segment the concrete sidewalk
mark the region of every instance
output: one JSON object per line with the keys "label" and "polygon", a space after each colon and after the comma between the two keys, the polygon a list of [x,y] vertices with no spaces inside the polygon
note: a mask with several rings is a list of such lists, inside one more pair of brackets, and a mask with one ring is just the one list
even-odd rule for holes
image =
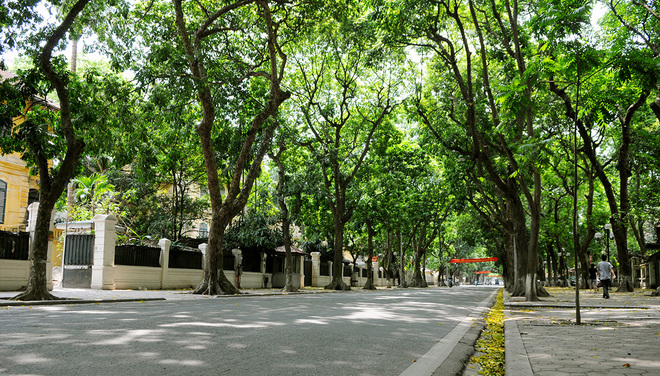
{"label": "concrete sidewalk", "polygon": [[611,299],[602,299],[602,289],[598,293],[580,289],[581,325],[576,325],[575,292],[574,288],[547,288],[552,297],[541,298],[542,302],[524,302],[524,298],[511,297],[504,291],[504,301],[506,313],[505,332],[506,375],[524,376],[531,375],[543,376],[582,375],[660,375],[660,360],[658,353],[660,346],[660,297],[650,297],[652,290],[638,290],[633,293],[610,293]]}
{"label": "concrete sidewalk", "polygon": [[[63,288],[59,287],[54,289],[51,293],[63,300],[39,301],[14,301],[9,299],[19,294],[21,292],[0,292],[0,307],[7,306],[40,305],[71,304],[111,303],[137,301],[180,300],[213,299],[226,297],[230,295],[218,295],[214,296],[192,294],[190,290],[105,290],[74,288]],[[321,288],[303,288],[299,292],[293,293],[285,293],[280,289],[241,289],[242,295],[231,295],[232,296],[278,295],[297,294],[331,293],[336,291],[330,290],[325,290]]]}

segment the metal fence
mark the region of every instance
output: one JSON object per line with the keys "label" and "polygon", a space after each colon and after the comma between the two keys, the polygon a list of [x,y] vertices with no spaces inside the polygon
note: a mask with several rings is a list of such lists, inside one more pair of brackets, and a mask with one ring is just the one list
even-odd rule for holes
{"label": "metal fence", "polygon": [[115,264],[118,265],[143,266],[152,267],[160,267],[160,259],[161,249],[157,247],[153,247],[134,245],[120,245],[115,247]]}
{"label": "metal fence", "polygon": [[223,270],[234,270],[235,258],[233,255],[229,254],[224,254],[223,257]]}
{"label": "metal fence", "polygon": [[348,277],[349,277],[352,275],[352,271],[353,269],[351,265],[344,265],[343,270],[343,276]]}
{"label": "metal fence", "polygon": [[0,259],[24,260],[28,260],[29,252],[29,233],[25,232],[14,233],[5,231],[0,231]]}
{"label": "metal fence", "polygon": [[201,251],[189,251],[181,249],[177,247],[171,247],[169,253],[169,258],[168,267],[171,268],[194,269],[202,269],[202,265],[203,255]]}
{"label": "metal fence", "polygon": [[323,276],[330,276],[329,263],[325,263],[321,262],[320,265],[320,275]]}

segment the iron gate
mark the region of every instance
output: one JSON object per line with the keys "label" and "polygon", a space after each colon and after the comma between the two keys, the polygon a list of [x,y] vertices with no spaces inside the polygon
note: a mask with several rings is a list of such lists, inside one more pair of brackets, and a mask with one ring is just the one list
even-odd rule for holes
{"label": "iron gate", "polygon": [[304,285],[307,286],[311,286],[312,284],[312,260],[304,260]]}
{"label": "iron gate", "polygon": [[65,240],[63,278],[62,286],[72,288],[91,288],[94,242],[94,235],[85,234],[87,235],[67,235]]}

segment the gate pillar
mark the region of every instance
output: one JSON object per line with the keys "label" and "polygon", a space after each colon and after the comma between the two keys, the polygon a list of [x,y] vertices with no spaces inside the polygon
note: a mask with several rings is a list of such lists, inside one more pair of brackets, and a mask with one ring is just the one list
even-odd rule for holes
{"label": "gate pillar", "polygon": [[320,275],[320,252],[313,252],[311,253],[312,261],[312,286],[317,287],[321,286],[320,285],[319,279]]}
{"label": "gate pillar", "polygon": [[117,221],[113,215],[96,215],[94,218],[95,233],[94,248],[94,264],[92,267],[92,277],[91,288],[96,289],[113,290],[117,287],[114,282],[114,265],[116,238],[115,226]]}

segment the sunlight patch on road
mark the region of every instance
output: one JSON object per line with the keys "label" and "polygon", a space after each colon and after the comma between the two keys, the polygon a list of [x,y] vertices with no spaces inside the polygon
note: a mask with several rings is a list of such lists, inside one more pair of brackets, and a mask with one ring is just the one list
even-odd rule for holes
{"label": "sunlight patch on road", "polygon": [[219,323],[197,322],[182,322],[180,323],[161,324],[160,327],[166,327],[170,328],[175,327],[213,327],[218,328],[225,327],[241,329],[258,328],[265,328],[270,326],[274,326],[285,325],[282,323],[275,323],[273,322],[269,323],[265,322],[257,323],[246,323],[242,324],[236,323]]}
{"label": "sunlight patch on road", "polygon": [[163,336],[167,333],[163,330],[149,330],[139,329],[137,330],[97,330],[89,331],[89,333],[93,335],[110,336],[118,336],[115,338],[111,338],[91,343],[95,345],[125,345],[134,342],[157,342],[164,341]]}
{"label": "sunlight patch on road", "polygon": [[160,364],[173,365],[194,366],[206,366],[206,363],[202,361],[198,360],[187,360],[169,359],[165,359],[158,362]]}
{"label": "sunlight patch on road", "polygon": [[296,324],[311,324],[328,325],[327,319],[325,318],[307,318],[303,319],[299,319],[294,322]]}
{"label": "sunlight patch on road", "polygon": [[55,361],[55,359],[45,357],[39,354],[35,353],[25,353],[10,357],[11,360],[18,364],[26,365],[33,364],[47,363],[51,363]]}

